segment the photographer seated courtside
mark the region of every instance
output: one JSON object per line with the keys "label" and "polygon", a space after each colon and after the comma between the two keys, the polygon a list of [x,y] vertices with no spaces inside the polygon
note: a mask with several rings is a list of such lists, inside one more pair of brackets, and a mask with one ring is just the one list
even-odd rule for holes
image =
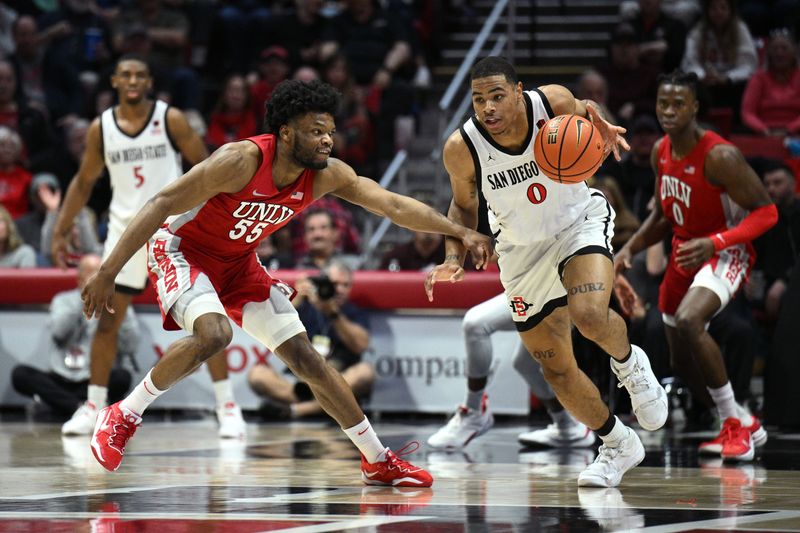
{"label": "photographer seated courtside", "polygon": [[[319,275],[311,276],[305,275],[298,278],[296,285],[297,295],[293,301],[301,320],[314,347],[332,367],[339,371],[352,390],[357,399],[367,396],[371,391],[375,376],[372,364],[361,360],[370,343],[368,314],[349,301],[352,284],[352,271],[344,262],[334,259]],[[269,365],[260,364],[254,366],[248,374],[248,383],[254,392],[265,399],[260,412],[267,419],[299,418],[322,414],[323,410],[314,398],[308,385],[295,379],[289,371],[279,372]]]}

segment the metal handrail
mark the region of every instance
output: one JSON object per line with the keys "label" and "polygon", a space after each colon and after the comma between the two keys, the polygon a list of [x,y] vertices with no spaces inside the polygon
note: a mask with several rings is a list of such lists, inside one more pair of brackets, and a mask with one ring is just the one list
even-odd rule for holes
{"label": "metal handrail", "polygon": [[[438,104],[440,112],[440,138],[443,142],[449,133],[463,116],[471,100],[471,96],[468,91],[466,96],[461,100],[457,109],[448,124],[444,125],[445,114],[449,109],[457,92],[462,85],[471,67],[493,30],[504,10],[509,6],[509,17],[513,17],[514,11],[514,0],[499,0],[495,5]],[[384,217],[375,231],[371,232],[371,220],[368,225],[370,231],[364,231],[369,237],[362,253],[361,260],[362,264],[369,260],[371,255],[378,245],[390,227],[391,221]],[[405,150],[399,150],[379,181],[381,187],[388,188],[407,160],[408,155]],[[513,52],[514,29],[513,20],[509,20],[508,36],[500,35],[491,50],[490,55],[497,55],[507,43],[509,52]],[[437,146],[432,154],[433,159],[438,159],[440,150]]]}
{"label": "metal handrail", "polygon": [[[401,149],[396,154],[382,176],[379,182],[381,187],[387,188],[401,169],[408,156],[406,149]],[[388,229],[391,222],[388,218],[383,218],[378,227],[370,236],[361,255],[361,262],[362,264],[369,259],[371,254],[385,234]]]}
{"label": "metal handrail", "polygon": [[[441,133],[440,138],[440,142],[444,142],[459,122],[460,122],[471,102],[471,94],[468,90],[451,118],[450,122],[445,127]],[[500,35],[495,45],[490,52],[490,55],[494,55],[498,54],[508,41],[506,35]],[[435,147],[434,150],[434,159],[438,159],[439,147]]]}
{"label": "metal handrail", "polygon": [[444,112],[449,108],[456,93],[461,86],[468,72],[489,36],[506,5],[508,4],[509,0],[501,0],[495,4],[493,9],[464,59],[457,72],[441,99],[439,103],[439,109]]}

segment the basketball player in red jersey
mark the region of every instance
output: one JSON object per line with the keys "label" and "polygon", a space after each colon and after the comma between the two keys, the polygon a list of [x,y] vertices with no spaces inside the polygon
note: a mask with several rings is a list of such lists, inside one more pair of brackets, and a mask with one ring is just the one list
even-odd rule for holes
{"label": "basketball player in red jersey", "polygon": [[416,200],[387,191],[370,179],[357,176],[350,166],[330,156],[340,95],[327,83],[291,81],[278,84],[266,109],[266,126],[271,133],[227,144],[156,195],[138,213],[83,294],[85,312],[88,317],[110,308],[115,275],[136,249],[149,240],[149,266],[155,282],[166,328],[184,328],[190,335],[172,344],[166,353],[128,397],[100,413],[90,447],[103,467],[114,471],[122,461],[125,445],[141,422],[141,414],[154,399],[231,341],[230,318],[281,358],[298,378],[307,383],[326,412],[332,416],[362,453],[362,480],[368,484],[430,487],[433,478],[427,472],[404,461],[382,445],[343,378],[314,350],[289,298],[292,291],[284,283],[271,279],[254,254],[260,240],[281,228],[316,199],[329,193],[361,206],[412,230],[438,232],[458,238],[474,255],[476,265],[483,269],[493,252],[489,238],[457,224]]}
{"label": "basketball player in red jersey", "polygon": [[[656,191],[660,200],[641,227],[615,257],[615,269],[618,274],[629,267],[635,254],[660,241],[672,230],[672,253],[660,288],[659,307],[663,315],[674,370],[685,376],[696,395],[703,399],[706,387],[724,423],[717,439],[700,444],[700,452],[718,454],[728,459],[752,460],[755,446],[763,445],[768,436],[757,420],[736,403],[719,347],[706,330],[706,325],[731,299],[747,276],[755,258],[751,242],[777,222],[777,211],[761,181],[744,159],[740,151],[720,136],[697,126],[696,75],[676,71],[661,78],[658,89],[656,110],[658,119],[666,135],[653,146],[651,160],[656,176]],[[624,283],[619,285],[623,301],[629,300],[629,289]]]}

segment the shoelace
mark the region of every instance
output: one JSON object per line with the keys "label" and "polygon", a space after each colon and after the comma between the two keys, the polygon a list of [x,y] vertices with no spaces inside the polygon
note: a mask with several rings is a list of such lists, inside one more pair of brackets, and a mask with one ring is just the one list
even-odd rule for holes
{"label": "shoelace", "polygon": [[390,468],[397,468],[400,470],[405,470],[409,471],[416,468],[401,457],[408,455],[415,452],[420,448],[420,443],[415,440],[409,442],[396,452],[392,452],[393,456],[390,464]]}
{"label": "shoelace", "polygon": [[599,449],[599,453],[597,458],[594,462],[602,462],[610,464],[616,457],[620,452],[620,449],[617,447],[612,448],[604,445],[601,445]]}
{"label": "shoelace", "polygon": [[647,378],[639,364],[637,362],[630,373],[625,377],[620,379],[620,383],[618,384],[618,388],[627,387],[632,393],[640,393],[649,388],[649,384],[647,382]]}
{"label": "shoelace", "polygon": [[110,442],[112,446],[121,451],[123,450],[126,443],[136,430],[136,426],[126,422],[113,425],[114,431],[110,437]]}

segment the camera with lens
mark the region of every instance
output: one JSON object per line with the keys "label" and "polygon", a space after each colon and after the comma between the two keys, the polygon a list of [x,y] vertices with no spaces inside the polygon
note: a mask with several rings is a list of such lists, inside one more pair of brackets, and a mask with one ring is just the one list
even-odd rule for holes
{"label": "camera with lens", "polygon": [[320,275],[311,277],[308,279],[312,282],[316,289],[317,295],[320,300],[326,301],[334,297],[336,293],[336,289],[334,284],[327,275],[322,274]]}

